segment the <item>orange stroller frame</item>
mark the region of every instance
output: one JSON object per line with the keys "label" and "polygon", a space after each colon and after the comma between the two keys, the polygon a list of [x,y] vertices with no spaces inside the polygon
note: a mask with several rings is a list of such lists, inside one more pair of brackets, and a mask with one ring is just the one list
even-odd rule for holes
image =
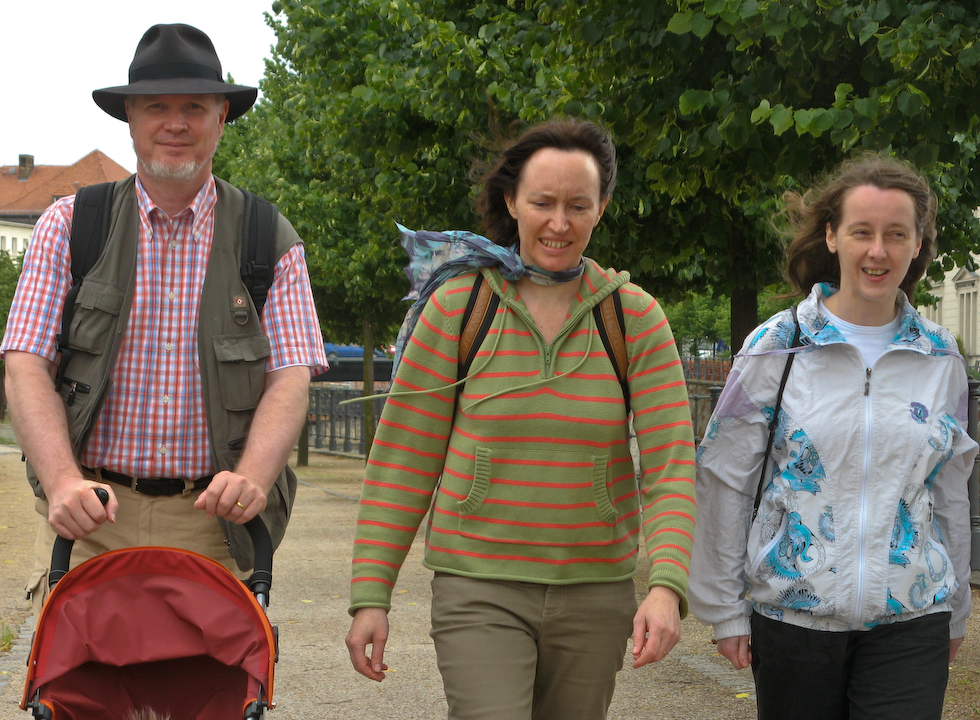
{"label": "orange stroller frame", "polygon": [[246,585],[221,564],[195,552],[163,547],[135,547],[108,552],[91,559],[68,572],[72,541],[56,539],[49,578],[51,591],[39,616],[32,643],[21,709],[32,711],[35,720],[122,720],[145,707],[178,720],[258,720],[271,707],[274,669],[278,656],[278,633],[266,616],[271,577],[273,548],[267,529],[259,517],[245,523],[255,549],[255,570]]}

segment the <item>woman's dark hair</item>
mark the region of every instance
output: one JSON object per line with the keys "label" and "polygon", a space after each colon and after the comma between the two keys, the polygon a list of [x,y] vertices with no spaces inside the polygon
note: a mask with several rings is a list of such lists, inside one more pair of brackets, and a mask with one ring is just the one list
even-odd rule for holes
{"label": "woman's dark hair", "polygon": [[616,151],[610,133],[593,122],[571,120],[553,120],[527,128],[515,141],[506,145],[494,164],[480,179],[481,189],[477,198],[477,210],[482,219],[482,226],[486,235],[496,243],[507,246],[518,241],[517,221],[511,216],[505,199],[515,194],[523,168],[529,158],[540,149],[551,148],[568,151],[583,150],[594,157],[599,168],[600,200],[605,200],[610,196],[615,185],[617,172]]}
{"label": "woman's dark hair", "polygon": [[799,294],[806,294],[816,282],[840,283],[840,266],[838,257],[829,250],[826,244],[826,227],[837,231],[847,193],[855,187],[873,186],[883,190],[896,189],[906,192],[913,200],[916,213],[916,228],[921,238],[921,250],[913,260],[900,287],[911,300],[915,286],[936,254],[936,222],[937,200],[925,177],[909,164],[897,159],[876,154],[865,154],[843,162],[820,184],[801,195],[793,191],[784,192],[785,212],[793,228],[793,236],[787,249],[785,273],[787,279]]}

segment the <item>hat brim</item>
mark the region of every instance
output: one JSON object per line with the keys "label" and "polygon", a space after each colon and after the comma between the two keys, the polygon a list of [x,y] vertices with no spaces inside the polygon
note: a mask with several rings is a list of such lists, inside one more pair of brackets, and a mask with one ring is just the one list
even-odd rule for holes
{"label": "hat brim", "polygon": [[92,95],[95,102],[101,109],[113,117],[122,121],[128,122],[125,106],[125,101],[128,96],[143,95],[214,94],[224,95],[229,102],[229,107],[226,122],[235,120],[251,108],[257,97],[257,88],[198,78],[173,78],[165,79],[142,80],[128,85],[105,88],[93,91]]}

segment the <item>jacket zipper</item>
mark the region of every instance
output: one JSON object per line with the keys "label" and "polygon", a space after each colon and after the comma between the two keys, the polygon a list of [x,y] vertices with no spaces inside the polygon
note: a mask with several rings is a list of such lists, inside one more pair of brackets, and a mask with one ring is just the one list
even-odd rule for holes
{"label": "jacket zipper", "polygon": [[872,436],[873,419],[870,392],[871,369],[866,367],[866,375],[864,388],[865,406],[865,437],[860,500],[858,539],[858,578],[855,602],[854,618],[856,622],[861,622],[865,590],[865,570],[866,538],[868,515],[870,470],[871,464]]}

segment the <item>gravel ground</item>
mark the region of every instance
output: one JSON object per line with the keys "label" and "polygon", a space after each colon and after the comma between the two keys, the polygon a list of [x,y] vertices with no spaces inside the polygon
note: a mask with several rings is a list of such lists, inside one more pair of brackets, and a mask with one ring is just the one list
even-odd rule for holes
{"label": "gravel ground", "polygon": [[[311,454],[311,467],[299,469],[300,485],[295,512],[285,539],[276,556],[269,617],[280,631],[280,657],[275,676],[274,698],[278,706],[266,716],[273,720],[381,718],[397,720],[445,718],[445,703],[428,632],[430,573],[420,566],[421,547],[414,548],[399,579],[390,616],[392,629],[385,657],[391,669],[386,680],[378,685],[353,672],[343,641],[350,621],[347,614],[349,563],[362,461]],[[635,671],[627,665],[620,675],[609,717],[613,720],[742,720],[756,717],[751,676],[747,671],[737,672],[714,650],[710,630],[688,618],[681,643],[662,663]],[[21,635],[10,652],[0,654],[0,720],[14,720],[30,716],[17,708],[23,691],[26,655],[32,626],[22,588],[30,567],[35,522],[31,494],[24,478],[18,450],[0,448],[0,621]],[[943,720],[980,720],[980,626],[974,613],[971,630],[952,675],[948,707]]]}

